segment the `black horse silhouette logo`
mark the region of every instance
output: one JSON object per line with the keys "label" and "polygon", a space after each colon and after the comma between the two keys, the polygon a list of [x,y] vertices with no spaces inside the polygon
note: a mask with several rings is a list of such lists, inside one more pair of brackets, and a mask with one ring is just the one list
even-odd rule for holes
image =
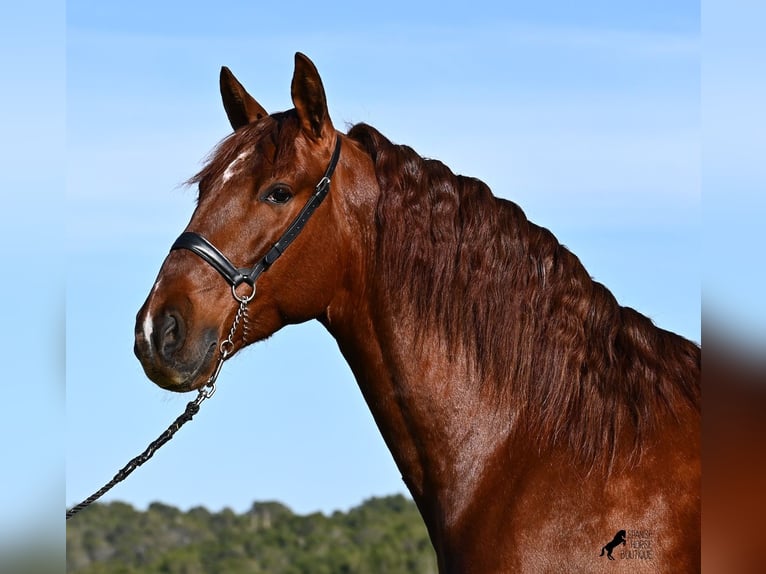
{"label": "black horse silhouette logo", "polygon": [[619,544],[626,545],[626,530],[619,530],[611,541],[602,547],[601,554],[598,556],[604,556],[605,551],[609,560],[615,560],[611,553]]}

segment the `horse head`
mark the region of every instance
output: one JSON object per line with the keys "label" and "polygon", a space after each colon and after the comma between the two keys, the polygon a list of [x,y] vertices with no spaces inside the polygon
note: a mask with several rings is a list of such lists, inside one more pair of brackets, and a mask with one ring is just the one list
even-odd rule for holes
{"label": "horse head", "polygon": [[[151,292],[137,315],[134,351],[149,378],[163,388],[182,392],[201,387],[214,370],[221,342],[225,340],[238,312],[237,300],[248,299],[247,314],[228,351],[232,353],[249,344],[268,337],[285,325],[320,317],[326,310],[341,278],[345,248],[337,194],[331,193],[317,201],[314,197],[328,174],[342,182],[342,168],[335,171],[341,136],[331,124],[323,84],[311,60],[297,53],[291,91],[294,109],[271,115],[249,94],[226,67],[221,69],[220,84],[223,103],[234,133],[221,142],[202,171],[190,181],[199,185],[198,203],[187,227],[164,261]],[[257,277],[245,275],[258,267]],[[311,204],[310,222],[305,214]],[[230,277],[221,268],[230,269]]]}

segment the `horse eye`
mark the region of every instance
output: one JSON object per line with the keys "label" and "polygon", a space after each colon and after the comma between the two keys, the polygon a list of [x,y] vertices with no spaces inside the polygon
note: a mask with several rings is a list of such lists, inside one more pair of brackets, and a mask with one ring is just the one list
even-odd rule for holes
{"label": "horse eye", "polygon": [[284,204],[288,202],[292,197],[292,195],[288,189],[283,187],[275,187],[265,196],[265,200],[271,203],[276,204]]}

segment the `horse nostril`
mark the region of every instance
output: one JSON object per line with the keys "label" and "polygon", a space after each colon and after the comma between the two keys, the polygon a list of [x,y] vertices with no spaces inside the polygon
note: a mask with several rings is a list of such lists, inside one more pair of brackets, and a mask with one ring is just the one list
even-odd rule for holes
{"label": "horse nostril", "polygon": [[154,342],[156,348],[161,356],[167,360],[181,348],[185,339],[185,325],[183,320],[177,312],[173,311],[165,311],[158,320],[156,327],[156,338]]}

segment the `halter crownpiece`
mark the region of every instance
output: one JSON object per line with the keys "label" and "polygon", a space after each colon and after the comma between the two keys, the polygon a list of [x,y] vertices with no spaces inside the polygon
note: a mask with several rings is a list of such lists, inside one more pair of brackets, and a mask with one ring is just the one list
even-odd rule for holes
{"label": "halter crownpiece", "polygon": [[254,288],[248,299],[254,296],[256,279],[277,260],[298,235],[314,212],[330,191],[331,178],[337,165],[341,149],[341,138],[337,136],[333,153],[323,176],[317,184],[313,193],[298,215],[267,253],[252,267],[238,268],[217,248],[203,236],[195,232],[183,232],[172,245],[170,250],[186,249],[196,254],[218,271],[231,286],[235,298],[240,299],[235,290],[240,284],[245,283]]}

